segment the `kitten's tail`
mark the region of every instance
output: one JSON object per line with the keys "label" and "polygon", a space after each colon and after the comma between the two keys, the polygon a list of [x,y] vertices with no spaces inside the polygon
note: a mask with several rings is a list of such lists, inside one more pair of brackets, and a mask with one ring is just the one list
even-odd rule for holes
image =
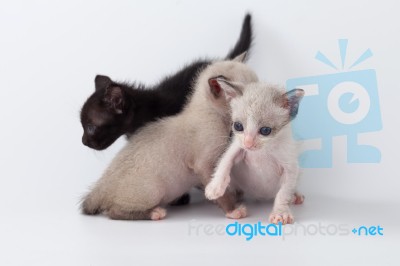
{"label": "kitten's tail", "polygon": [[[245,52],[249,53],[252,43],[253,38],[252,25],[251,18],[251,14],[247,13],[245,16],[242,26],[240,36],[233,49],[231,49],[231,50],[226,57],[226,59],[233,59],[239,55]],[[246,58],[248,58],[249,54],[247,54]]]}
{"label": "kitten's tail", "polygon": [[103,201],[102,194],[97,191],[95,187],[94,189],[85,196],[83,198],[81,202],[81,209],[83,214],[90,215],[95,215],[99,214],[103,212],[102,203]]}

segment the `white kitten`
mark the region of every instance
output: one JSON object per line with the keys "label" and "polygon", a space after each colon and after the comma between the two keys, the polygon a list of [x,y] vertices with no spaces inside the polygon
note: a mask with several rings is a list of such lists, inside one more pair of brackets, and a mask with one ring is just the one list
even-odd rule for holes
{"label": "white kitten", "polygon": [[[111,219],[149,219],[156,220],[163,219],[167,211],[161,207],[185,193],[194,186],[205,186],[210,180],[217,161],[228,145],[230,129],[230,108],[228,101],[243,93],[239,89],[226,86],[222,89],[220,84],[224,79],[248,83],[257,81],[257,76],[252,70],[241,62],[245,55],[241,55],[233,61],[216,62],[207,67],[198,77],[191,100],[180,114],[150,124],[140,130],[130,138],[129,142],[118,154],[104,174],[92,190],[85,198],[82,204],[82,211],[87,214],[97,214],[105,211]],[[227,191],[217,202],[229,218],[240,218],[246,216],[245,209],[236,207],[236,198],[234,193]]]}
{"label": "white kitten", "polygon": [[225,83],[224,87],[234,86],[244,91],[243,96],[234,98],[231,102],[234,139],[229,147],[221,158],[212,180],[206,188],[206,197],[210,199],[216,199],[223,195],[230,182],[233,187],[242,189],[244,193],[256,198],[265,199],[275,198],[273,210],[270,216],[270,222],[275,223],[281,222],[284,224],[293,222],[293,217],[290,211],[289,203],[301,204],[304,198],[295,192],[299,171],[297,158],[298,154],[296,144],[293,139],[289,123],[297,114],[300,101],[304,94],[303,90],[295,89],[286,93],[283,89],[261,83],[243,84],[237,83],[231,84]]}

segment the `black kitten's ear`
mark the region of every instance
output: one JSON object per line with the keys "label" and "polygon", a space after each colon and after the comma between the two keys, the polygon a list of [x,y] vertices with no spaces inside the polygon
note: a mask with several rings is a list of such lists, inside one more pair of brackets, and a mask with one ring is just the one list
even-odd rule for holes
{"label": "black kitten's ear", "polygon": [[238,82],[231,82],[226,79],[226,78],[222,76],[217,76],[219,77],[209,79],[208,83],[209,83],[211,93],[212,93],[215,98],[219,98],[223,94],[227,100],[231,100],[230,99],[235,97],[240,96],[243,94],[243,84],[242,84]]}
{"label": "black kitten's ear", "polygon": [[109,77],[101,75],[97,75],[95,78],[95,85],[96,91],[99,90],[106,89],[112,84],[112,80]]}
{"label": "black kitten's ear", "polygon": [[294,119],[297,115],[299,107],[300,100],[303,98],[304,94],[304,90],[300,89],[294,89],[284,94],[283,95],[282,107],[289,110],[290,119]]}
{"label": "black kitten's ear", "polygon": [[122,90],[120,87],[114,86],[116,87],[109,87],[106,91],[104,97],[104,102],[106,102],[107,103],[109,108],[116,113],[120,114],[123,113],[124,106],[125,104],[124,95]]}

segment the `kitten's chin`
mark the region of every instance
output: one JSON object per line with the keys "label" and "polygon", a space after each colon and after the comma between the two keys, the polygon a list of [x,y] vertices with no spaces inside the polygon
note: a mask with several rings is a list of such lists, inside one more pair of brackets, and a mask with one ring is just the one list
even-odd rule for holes
{"label": "kitten's chin", "polygon": [[84,140],[86,141],[82,141],[83,144],[88,147],[95,150],[100,151],[107,149],[110,146],[114,143],[116,139],[114,140],[110,140],[104,141],[99,143],[89,139]]}

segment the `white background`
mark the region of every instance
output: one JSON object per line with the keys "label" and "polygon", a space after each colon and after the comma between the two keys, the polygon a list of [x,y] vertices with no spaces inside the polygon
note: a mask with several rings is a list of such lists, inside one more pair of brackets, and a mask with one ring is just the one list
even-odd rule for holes
{"label": "white background", "polygon": [[[291,265],[399,265],[400,230],[398,153],[399,145],[398,128],[400,22],[398,1],[205,1],[0,1],[0,69],[1,93],[0,116],[0,200],[2,207],[0,222],[0,265],[200,265],[220,263],[262,265],[274,264]],[[93,79],[96,74],[106,74],[117,80],[137,80],[150,84],[195,58],[204,56],[217,57],[224,56],[237,39],[245,11],[252,11],[256,38],[249,63],[264,81],[283,83],[290,78],[332,73],[331,69],[313,59],[317,49],[339,61],[337,42],[339,38],[349,38],[349,60],[354,59],[369,47],[375,55],[356,69],[376,69],[383,123],[382,131],[361,136],[362,141],[379,147],[382,153],[382,163],[352,165],[345,162],[345,139],[341,137],[334,139],[334,169],[309,169],[303,171],[300,189],[306,196],[305,205],[293,208],[297,222],[306,225],[319,223],[354,226],[380,224],[384,229],[384,236],[293,236],[286,238],[259,237],[247,242],[242,237],[209,236],[202,230],[189,232],[189,225],[209,224],[213,226],[229,222],[218,208],[206,202],[198,192],[189,206],[171,208],[167,219],[159,222],[141,221],[111,221],[104,217],[84,217],[78,211],[78,201],[90,184],[97,180],[113,156],[126,141],[122,138],[107,151],[94,152],[81,144],[80,107],[94,89]],[[251,203],[248,216],[243,222],[267,221],[272,203]]]}

